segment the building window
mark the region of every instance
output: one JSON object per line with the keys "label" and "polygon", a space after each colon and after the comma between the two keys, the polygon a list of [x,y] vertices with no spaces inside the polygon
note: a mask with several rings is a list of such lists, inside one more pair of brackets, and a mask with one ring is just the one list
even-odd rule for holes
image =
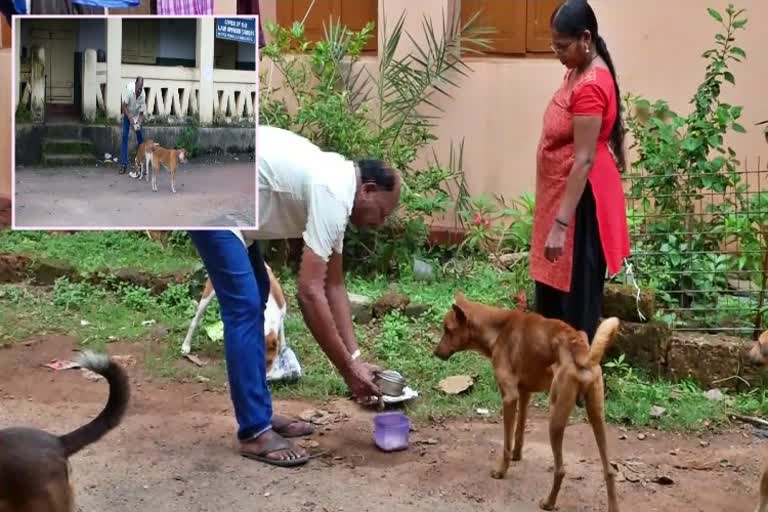
{"label": "building window", "polygon": [[317,41],[323,39],[325,31],[332,19],[334,24],[340,22],[350,30],[359,31],[369,22],[375,22],[376,28],[364,51],[376,53],[378,44],[378,0],[278,0],[277,5],[277,23],[287,29],[296,21],[304,21],[306,38],[310,41]]}
{"label": "building window", "polygon": [[10,25],[4,16],[0,15],[0,48],[11,48],[12,44],[12,30]]}
{"label": "building window", "polygon": [[478,26],[494,28],[495,33],[483,37],[488,39],[492,49],[482,49],[486,54],[523,56],[529,54],[552,55],[549,21],[552,14],[563,0],[461,0],[461,18],[463,23],[467,22],[476,14],[480,12],[476,22]]}

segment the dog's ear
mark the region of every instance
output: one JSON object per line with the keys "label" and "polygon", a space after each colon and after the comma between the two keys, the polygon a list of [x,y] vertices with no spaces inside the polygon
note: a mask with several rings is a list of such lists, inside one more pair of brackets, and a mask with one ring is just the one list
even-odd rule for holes
{"label": "dog's ear", "polygon": [[466,302],[466,298],[463,292],[464,291],[459,290],[455,292],[455,303],[458,304],[465,304]]}
{"label": "dog's ear", "polygon": [[461,325],[465,325],[467,322],[467,316],[465,312],[460,305],[454,303],[452,307],[455,314],[457,322]]}

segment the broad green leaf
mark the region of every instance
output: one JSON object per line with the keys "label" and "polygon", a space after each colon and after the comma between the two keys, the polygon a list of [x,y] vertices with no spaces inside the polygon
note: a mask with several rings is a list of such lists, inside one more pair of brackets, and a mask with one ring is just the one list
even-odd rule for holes
{"label": "broad green leaf", "polygon": [[722,23],[723,21],[722,15],[716,10],[712,8],[708,8],[707,10],[711,17],[717,21]]}

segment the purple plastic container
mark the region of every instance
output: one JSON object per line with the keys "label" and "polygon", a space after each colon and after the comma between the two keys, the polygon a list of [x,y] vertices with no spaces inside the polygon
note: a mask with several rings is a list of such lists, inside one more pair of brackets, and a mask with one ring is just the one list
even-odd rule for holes
{"label": "purple plastic container", "polygon": [[397,412],[380,414],[374,417],[374,431],[375,443],[380,450],[387,452],[399,451],[407,449],[410,429],[410,421],[408,417],[401,413]]}

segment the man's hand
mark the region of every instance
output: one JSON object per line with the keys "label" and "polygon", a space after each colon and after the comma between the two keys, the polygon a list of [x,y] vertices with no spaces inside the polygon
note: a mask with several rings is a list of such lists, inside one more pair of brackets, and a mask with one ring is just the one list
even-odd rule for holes
{"label": "man's hand", "polygon": [[373,397],[380,398],[382,394],[378,386],[373,382],[374,374],[368,365],[359,361],[352,361],[343,373],[343,377],[349,388],[355,400],[364,402],[368,401]]}

